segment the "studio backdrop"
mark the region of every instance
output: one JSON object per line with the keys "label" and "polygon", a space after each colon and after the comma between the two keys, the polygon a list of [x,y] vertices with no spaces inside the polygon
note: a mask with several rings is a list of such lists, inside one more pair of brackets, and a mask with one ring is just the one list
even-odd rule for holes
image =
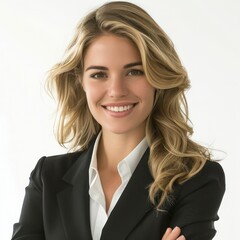
{"label": "studio backdrop", "polygon": [[[11,239],[13,224],[18,221],[25,192],[25,188],[28,184],[29,176],[37,161],[43,155],[53,155],[68,152],[58,145],[53,133],[56,107],[56,102],[46,93],[44,85],[48,70],[63,56],[64,51],[74,32],[75,27],[82,16],[94,8],[99,6],[106,1],[100,0],[85,1],[79,0],[34,0],[0,0],[0,190],[0,233],[1,239]],[[134,0],[130,2],[134,2],[148,11],[171,38],[182,61],[189,74],[192,87],[186,94],[189,105],[190,115],[194,130],[192,138],[201,144],[213,148],[214,157],[220,159],[226,175],[226,192],[219,212],[220,220],[216,222],[217,234],[215,239],[219,240],[228,239],[237,239],[239,235],[240,198],[239,193],[240,169],[240,139],[240,81],[239,77],[240,35],[239,31],[240,13],[240,2],[236,0],[211,0],[207,1],[195,0],[160,0],[152,1]]]}

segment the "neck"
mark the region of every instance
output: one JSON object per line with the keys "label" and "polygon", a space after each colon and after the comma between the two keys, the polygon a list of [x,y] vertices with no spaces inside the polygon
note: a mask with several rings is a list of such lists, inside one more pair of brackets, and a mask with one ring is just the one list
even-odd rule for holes
{"label": "neck", "polygon": [[130,134],[116,134],[103,131],[102,130],[102,135],[99,143],[97,155],[98,161],[98,168],[101,169],[108,169],[112,171],[117,171],[117,167],[118,163],[128,155],[142,140],[145,136],[145,133],[139,133],[134,135]]}

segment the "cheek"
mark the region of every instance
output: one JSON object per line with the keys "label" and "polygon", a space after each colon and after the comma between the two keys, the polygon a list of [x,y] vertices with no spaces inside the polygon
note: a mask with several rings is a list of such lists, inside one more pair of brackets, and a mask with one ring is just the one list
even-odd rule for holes
{"label": "cheek", "polygon": [[149,104],[153,104],[154,98],[155,89],[150,85],[148,83],[144,82],[144,83],[138,85],[138,87],[136,87],[136,93],[139,93],[139,97],[143,99],[143,100]]}
{"label": "cheek", "polygon": [[94,105],[99,101],[101,94],[101,88],[92,84],[88,83],[90,84],[85,84],[84,86],[84,90],[86,95],[87,101],[89,106]]}

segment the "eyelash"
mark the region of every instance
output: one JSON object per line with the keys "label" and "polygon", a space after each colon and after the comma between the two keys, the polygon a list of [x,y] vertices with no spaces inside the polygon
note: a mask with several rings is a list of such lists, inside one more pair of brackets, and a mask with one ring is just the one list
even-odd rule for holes
{"label": "eyelash", "polygon": [[[139,76],[144,75],[144,72],[142,70],[136,69],[131,69],[128,73],[127,75],[132,76]],[[132,73],[133,73],[134,71],[134,74],[129,74]]]}
{"label": "eyelash", "polygon": [[[127,72],[127,76],[140,76],[144,75],[144,72],[142,70],[136,69],[132,69]],[[98,73],[94,73],[90,75],[91,78],[98,79],[107,78],[107,74],[104,72],[96,72]]]}
{"label": "eyelash", "polygon": [[[106,78],[107,75],[106,74],[105,72],[97,72],[97,73],[94,73],[90,75],[90,77],[95,79],[99,79],[99,78]],[[99,75],[102,75],[99,77]],[[98,77],[97,76],[98,76]]]}

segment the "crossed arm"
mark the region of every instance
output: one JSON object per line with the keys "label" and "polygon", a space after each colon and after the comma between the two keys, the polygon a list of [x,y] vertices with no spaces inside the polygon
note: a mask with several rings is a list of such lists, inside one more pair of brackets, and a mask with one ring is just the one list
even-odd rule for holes
{"label": "crossed arm", "polygon": [[[220,205],[225,188],[224,174],[220,165],[219,164],[211,163],[197,176],[193,178],[177,188],[175,198],[176,202],[173,210],[171,213],[171,220],[165,233],[161,240],[208,240],[213,238],[216,232],[213,226],[213,222],[218,219],[217,212]],[[27,203],[32,203],[29,210],[29,205],[25,206],[26,213],[24,215],[24,220],[25,224],[32,225],[31,217],[29,219],[30,209],[38,215],[38,207],[36,199],[39,201],[39,205],[41,205],[40,193],[34,189],[38,186],[26,188],[32,193],[27,195],[26,200]],[[12,239],[37,239],[41,240],[45,239],[39,226],[41,222],[34,227],[39,227],[34,230],[34,234],[29,234],[21,223],[15,225],[14,233]]]}
{"label": "crossed arm", "polygon": [[225,191],[225,176],[222,167],[218,163],[209,161],[199,173],[181,186],[178,186],[177,193],[174,197],[176,201],[176,205],[172,214],[172,219],[170,224],[170,228],[167,229],[162,239],[163,240],[206,240],[213,239],[216,233],[213,222],[219,219],[217,213]]}

